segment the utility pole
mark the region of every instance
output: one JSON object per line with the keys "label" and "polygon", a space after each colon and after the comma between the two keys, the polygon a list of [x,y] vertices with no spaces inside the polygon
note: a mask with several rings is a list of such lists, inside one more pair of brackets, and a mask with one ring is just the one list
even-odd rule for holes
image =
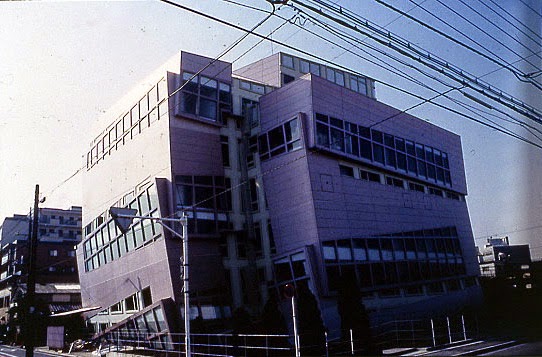
{"label": "utility pole", "polygon": [[[188,218],[185,212],[182,213],[180,218],[163,218],[147,216],[136,216],[137,210],[128,208],[111,207],[109,211],[118,229],[124,234],[132,224],[134,219],[147,219],[155,221],[160,224],[163,228],[182,240],[182,275],[183,289],[184,311],[185,345],[185,357],[192,357],[191,349],[190,328],[190,311],[189,288],[189,274],[188,251]],[[182,227],[182,234],[180,234],[163,222],[171,222],[180,223]]]}
{"label": "utility pole", "polygon": [[36,279],[35,275],[36,271],[36,256],[38,240],[37,234],[38,232],[38,218],[39,214],[38,210],[39,196],[39,185],[36,185],[34,206],[32,218],[32,232],[29,244],[29,254],[28,267],[27,284],[25,320],[26,325],[24,330],[25,336],[26,357],[34,357],[35,333],[34,317],[36,312],[35,303],[35,289]]}

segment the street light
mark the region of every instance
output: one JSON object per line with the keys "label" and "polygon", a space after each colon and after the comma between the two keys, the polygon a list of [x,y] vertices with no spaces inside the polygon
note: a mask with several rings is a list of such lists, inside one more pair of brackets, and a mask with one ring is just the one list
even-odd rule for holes
{"label": "street light", "polygon": [[[128,208],[111,207],[109,212],[119,230],[124,234],[132,224],[133,220],[137,218],[141,220],[146,219],[157,221],[161,226],[182,240],[183,248],[182,264],[183,278],[184,315],[185,339],[185,356],[190,357],[191,355],[190,328],[190,315],[189,292],[189,276],[188,253],[188,227],[187,229],[188,219],[186,213],[182,212],[181,217],[177,219],[173,218],[166,218],[143,216],[136,215],[137,210]],[[163,222],[179,222],[182,227],[182,235],[177,232],[165,224]]]}

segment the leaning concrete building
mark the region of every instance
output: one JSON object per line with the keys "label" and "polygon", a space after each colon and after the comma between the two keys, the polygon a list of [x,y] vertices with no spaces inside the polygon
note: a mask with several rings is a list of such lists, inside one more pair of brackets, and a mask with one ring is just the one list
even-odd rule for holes
{"label": "leaning concrete building", "polygon": [[324,323],[330,331],[339,327],[336,299],[336,281],[344,276],[361,289],[368,311],[392,316],[399,311],[432,313],[464,306],[479,298],[476,255],[465,197],[467,193],[460,138],[454,134],[376,101],[374,80],[283,53],[279,53],[232,72],[231,64],[183,52],[113,108],[90,146],[85,170],[83,213],[84,238],[77,251],[84,306],[100,308],[87,318],[98,333],[120,328],[141,329],[154,332],[152,339],[158,348],[171,340],[167,333],[179,330],[182,301],[180,269],[181,243],[168,228],[148,219],[137,219],[126,234],[119,232],[108,212],[111,206],[136,208],[139,216],[176,218],[182,210],[189,215],[192,318],[221,322],[240,306],[257,315],[270,294],[277,294],[285,283],[309,289],[316,298]]}

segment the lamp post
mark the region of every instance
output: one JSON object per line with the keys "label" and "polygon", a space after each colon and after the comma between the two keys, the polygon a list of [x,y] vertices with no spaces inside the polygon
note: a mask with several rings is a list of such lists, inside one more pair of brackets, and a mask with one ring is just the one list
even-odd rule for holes
{"label": "lamp post", "polygon": [[[189,290],[189,277],[188,254],[188,227],[187,229],[188,219],[186,213],[182,212],[181,217],[177,219],[173,218],[166,218],[143,216],[136,215],[137,211],[136,209],[112,207],[108,210],[116,225],[122,233],[125,233],[132,224],[133,220],[137,218],[141,220],[146,219],[153,220],[157,222],[165,229],[182,240],[183,253],[182,260],[183,284],[184,310],[185,345],[185,357],[191,357],[190,327],[190,313]],[[182,228],[182,235],[177,232],[165,224],[163,222],[177,222],[181,224]]]}

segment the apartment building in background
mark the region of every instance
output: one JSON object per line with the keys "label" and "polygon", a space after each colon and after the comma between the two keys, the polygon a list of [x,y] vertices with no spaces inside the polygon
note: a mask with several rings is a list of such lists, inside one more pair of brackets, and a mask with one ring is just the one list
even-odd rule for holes
{"label": "apartment building in background", "polygon": [[[81,240],[81,207],[73,206],[68,209],[48,208],[40,208],[38,219],[38,244],[36,250],[36,298],[38,311],[45,316],[77,309],[81,307],[80,290],[77,268],[76,252],[75,247]],[[0,251],[2,256],[0,264],[0,325],[8,326],[11,334],[21,322],[22,313],[18,309],[23,302],[26,292],[26,285],[28,270],[30,217],[25,215],[15,215],[5,219],[0,228]],[[50,321],[43,317],[39,323],[46,327]],[[39,335],[40,341],[44,341],[45,335]],[[16,335],[9,335],[15,341]],[[39,332],[45,332],[44,328]]]}
{"label": "apartment building in background", "polygon": [[336,331],[341,324],[337,306],[337,282],[342,278],[360,288],[364,303],[373,318],[398,316],[405,313],[429,315],[459,309],[480,299],[476,254],[465,197],[467,193],[460,138],[456,135],[377,101],[372,79],[280,52],[232,72],[232,64],[182,52],[131,92],[110,110],[88,150],[84,182],[83,215],[84,238],[77,251],[83,306],[100,308],[87,316],[96,333],[135,330],[152,333],[151,341],[156,348],[167,348],[171,331],[179,331],[182,317],[181,242],[169,229],[181,232],[178,224],[163,225],[152,219],[136,219],[127,233],[120,233],[108,211],[110,207],[136,208],[138,216],[173,218],[183,211],[188,213],[191,317],[219,325],[241,307],[257,316],[271,293],[279,296],[286,282],[314,295],[323,321],[329,331]]}

